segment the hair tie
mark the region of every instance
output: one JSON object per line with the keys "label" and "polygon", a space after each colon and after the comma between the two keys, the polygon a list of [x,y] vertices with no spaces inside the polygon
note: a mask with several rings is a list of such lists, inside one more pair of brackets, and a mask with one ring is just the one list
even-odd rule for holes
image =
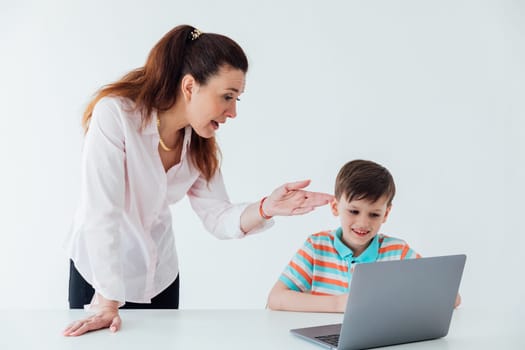
{"label": "hair tie", "polygon": [[199,29],[195,28],[194,28],[190,34],[190,37],[192,41],[193,41],[199,38],[202,33]]}

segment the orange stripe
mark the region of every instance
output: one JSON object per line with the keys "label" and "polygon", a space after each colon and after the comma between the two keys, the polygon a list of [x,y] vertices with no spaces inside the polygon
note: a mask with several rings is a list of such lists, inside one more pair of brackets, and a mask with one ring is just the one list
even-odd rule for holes
{"label": "orange stripe", "polygon": [[323,231],[316,233],[311,236],[320,237],[330,237],[331,239],[330,232],[331,231]]}
{"label": "orange stripe", "polygon": [[311,292],[312,295],[325,296],[333,296],[334,294],[325,293],[314,291]]}
{"label": "orange stripe", "polygon": [[310,286],[312,284],[312,280],[310,276],[298,265],[292,261],[291,263],[290,261],[290,266],[298,272],[307,282]]}
{"label": "orange stripe", "polygon": [[314,281],[321,282],[329,284],[336,285],[346,288],[348,287],[348,283],[347,282],[343,282],[339,280],[323,277],[318,276],[314,276]]}
{"label": "orange stripe", "polygon": [[313,258],[307,253],[302,249],[300,249],[298,253],[301,256],[306,259],[309,263],[313,265]]}
{"label": "orange stripe", "polygon": [[337,253],[337,252],[333,247],[317,244],[312,244],[313,248],[319,250],[328,252]]}
{"label": "orange stripe", "polygon": [[407,245],[399,244],[394,244],[396,245],[386,246],[388,247],[383,247],[379,249],[379,253],[384,253],[390,251],[397,250],[401,250]]}
{"label": "orange stripe", "polygon": [[344,265],[337,264],[337,263],[322,261],[323,260],[318,260],[316,264],[318,266],[319,266],[336,269],[343,272],[347,272],[348,271],[348,267]]}
{"label": "orange stripe", "polygon": [[403,250],[401,254],[401,260],[405,259],[406,256],[409,250],[409,247],[408,246],[404,246]]}

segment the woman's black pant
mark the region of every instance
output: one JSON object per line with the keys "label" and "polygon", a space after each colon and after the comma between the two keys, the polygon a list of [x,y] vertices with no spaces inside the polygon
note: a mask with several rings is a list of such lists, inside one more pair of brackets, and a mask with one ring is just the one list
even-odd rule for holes
{"label": "woman's black pant", "polygon": [[[91,285],[82,277],[74,265],[73,261],[70,259],[69,295],[69,305],[70,309],[82,309],[86,304],[90,304],[95,291]],[[120,308],[127,309],[178,309],[179,303],[179,291],[180,287],[179,282],[179,276],[177,276],[176,280],[169,286],[151,300],[151,304],[145,303],[137,303],[127,302]]]}

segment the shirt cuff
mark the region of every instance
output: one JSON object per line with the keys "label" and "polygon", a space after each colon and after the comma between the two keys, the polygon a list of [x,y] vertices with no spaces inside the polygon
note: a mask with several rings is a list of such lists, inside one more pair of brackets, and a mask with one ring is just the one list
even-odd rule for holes
{"label": "shirt cuff", "polygon": [[[245,236],[257,234],[262,232],[272,227],[275,223],[274,219],[267,219],[269,220],[264,220],[261,225],[257,226],[244,234]],[[240,228],[240,224],[239,222],[239,226]]]}
{"label": "shirt cuff", "polygon": [[[84,305],[84,310],[91,313],[96,313],[100,311],[102,309],[99,298],[97,293],[95,292],[91,301],[90,304]],[[121,307],[126,303],[119,301],[118,307],[120,308]]]}

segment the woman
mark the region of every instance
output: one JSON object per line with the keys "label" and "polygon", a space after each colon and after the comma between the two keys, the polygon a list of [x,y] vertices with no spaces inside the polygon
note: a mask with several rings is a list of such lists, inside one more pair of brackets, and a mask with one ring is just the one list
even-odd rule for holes
{"label": "woman", "polygon": [[271,216],[304,214],[332,200],[332,195],[305,191],[309,180],[283,185],[261,200],[251,204],[230,204],[219,168],[219,151],[214,136],[221,124],[236,116],[236,103],[244,88],[248,65],[246,56],[237,43],[222,35],[201,32],[191,26],[183,25],[170,30],[153,48],[144,67],[132,71],[116,82],[102,88],[84,112],[83,123],[86,132],[82,157],[82,176],[81,199],[67,244],[71,260],[69,294],[70,308],[81,308],[85,305],[96,312],[93,316],[73,323],[64,330],[64,335],[77,336],[89,331],[108,327],[115,332],[121,327],[118,308],[178,308],[179,294],[178,265],[169,206],[187,195],[193,208],[209,231],[220,238],[239,238],[265,229],[273,224]]}

